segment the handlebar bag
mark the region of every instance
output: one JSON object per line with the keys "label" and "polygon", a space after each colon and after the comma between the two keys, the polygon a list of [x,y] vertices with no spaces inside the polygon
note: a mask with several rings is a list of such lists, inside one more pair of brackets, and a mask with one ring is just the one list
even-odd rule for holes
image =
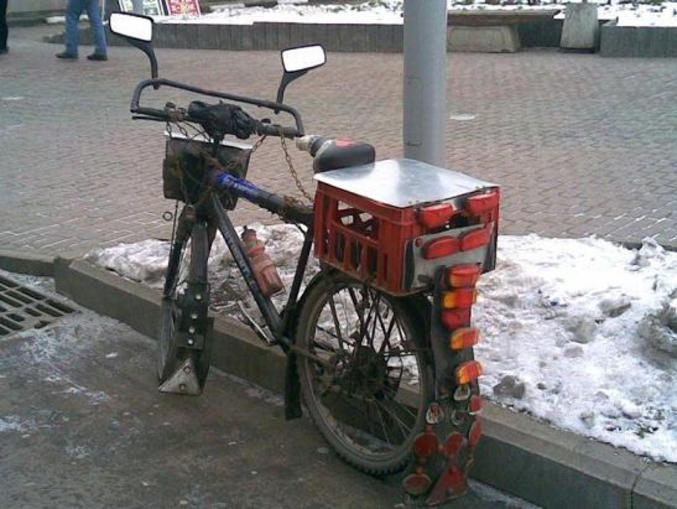
{"label": "handlebar bag", "polygon": [[[206,140],[188,139],[173,135],[167,137],[165,157],[163,163],[163,191],[165,198],[190,203],[197,203],[207,189],[206,174],[209,167],[208,159],[214,156],[218,161],[221,169],[237,177],[245,178],[247,173],[251,154],[251,145],[226,141],[222,142],[215,157],[212,144]],[[232,210],[236,206],[237,198],[226,191],[219,193],[220,200],[225,209]]]}

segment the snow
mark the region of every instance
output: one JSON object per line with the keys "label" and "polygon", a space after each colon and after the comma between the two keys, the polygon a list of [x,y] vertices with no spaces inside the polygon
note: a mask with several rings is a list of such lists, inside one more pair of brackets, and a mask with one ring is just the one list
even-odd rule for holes
{"label": "snow", "polygon": [[[660,460],[677,462],[677,392],[670,390],[677,378],[677,253],[666,252],[649,238],[640,250],[629,250],[598,238],[550,239],[534,236],[501,236],[496,270],[481,277],[479,300],[473,309],[474,323],[484,334],[475,354],[486,370],[480,382],[484,396],[512,409],[526,412],[552,425]],[[155,288],[162,287],[162,272],[168,250],[167,243],[155,240],[92,251],[86,259]],[[210,279],[215,296],[223,293],[216,305],[227,313],[236,309],[234,300],[243,299],[251,312],[254,307],[223,241],[218,239],[210,256]],[[273,259],[287,288],[291,285],[302,234],[291,225],[262,226],[252,225]],[[508,383],[507,390],[493,390],[508,375],[523,389],[523,395]],[[319,268],[313,259],[306,280]],[[279,307],[284,301],[284,294],[274,298]]]}
{"label": "snow", "polygon": [[[229,4],[212,6],[214,11],[199,17],[156,17],[156,22],[167,23],[197,23],[250,25],[256,22],[275,22],[340,24],[399,24],[403,23],[402,12],[403,0],[372,0],[357,4],[329,5],[309,5],[303,0],[279,1],[276,7],[246,7],[242,4]],[[677,2],[650,3],[630,2],[619,0],[597,0],[598,8],[598,16],[600,20],[619,20],[619,26],[677,26]],[[529,5],[527,0],[504,0],[495,5],[481,0],[448,0],[448,8],[456,12],[469,11],[516,11],[565,10],[566,1],[544,1],[537,5]],[[562,12],[556,18],[563,19]]]}

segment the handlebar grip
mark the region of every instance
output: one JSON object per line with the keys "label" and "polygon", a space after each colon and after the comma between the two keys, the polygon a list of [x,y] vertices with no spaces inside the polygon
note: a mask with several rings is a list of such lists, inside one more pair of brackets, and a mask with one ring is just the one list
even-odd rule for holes
{"label": "handlebar grip", "polygon": [[139,115],[145,115],[157,118],[163,120],[169,120],[169,115],[166,110],[161,110],[154,108],[140,107],[132,108],[132,113]]}
{"label": "handlebar grip", "polygon": [[265,124],[258,121],[256,125],[256,130],[257,134],[261,135],[274,136],[281,136],[292,139],[297,137],[301,134],[299,132],[296,128],[277,126],[279,125]]}

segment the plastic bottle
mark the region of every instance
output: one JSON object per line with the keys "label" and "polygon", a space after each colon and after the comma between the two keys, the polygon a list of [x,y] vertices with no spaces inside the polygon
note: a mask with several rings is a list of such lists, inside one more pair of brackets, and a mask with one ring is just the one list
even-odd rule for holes
{"label": "plastic bottle", "polygon": [[249,257],[251,266],[256,280],[264,296],[269,297],[283,290],[284,286],[280,278],[276,268],[272,260],[265,252],[265,247],[263,243],[258,240],[256,232],[252,229],[245,227],[241,236],[245,249],[246,253]]}

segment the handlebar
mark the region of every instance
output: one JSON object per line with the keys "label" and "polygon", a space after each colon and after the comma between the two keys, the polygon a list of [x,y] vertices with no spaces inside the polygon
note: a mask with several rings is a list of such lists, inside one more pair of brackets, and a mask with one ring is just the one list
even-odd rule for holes
{"label": "handlebar", "polygon": [[130,109],[135,118],[146,119],[156,119],[162,121],[191,121],[199,124],[199,120],[192,118],[183,110],[172,111],[167,109],[163,110],[139,106],[142,91],[149,87],[159,88],[161,86],[166,86],[199,94],[257,106],[266,108],[276,112],[283,111],[291,115],[294,119],[296,127],[284,127],[255,120],[255,132],[260,135],[281,136],[289,138],[296,138],[304,135],[304,129],[301,117],[297,110],[285,104],[219,92],[193,86],[161,78],[141,81],[134,90]]}

